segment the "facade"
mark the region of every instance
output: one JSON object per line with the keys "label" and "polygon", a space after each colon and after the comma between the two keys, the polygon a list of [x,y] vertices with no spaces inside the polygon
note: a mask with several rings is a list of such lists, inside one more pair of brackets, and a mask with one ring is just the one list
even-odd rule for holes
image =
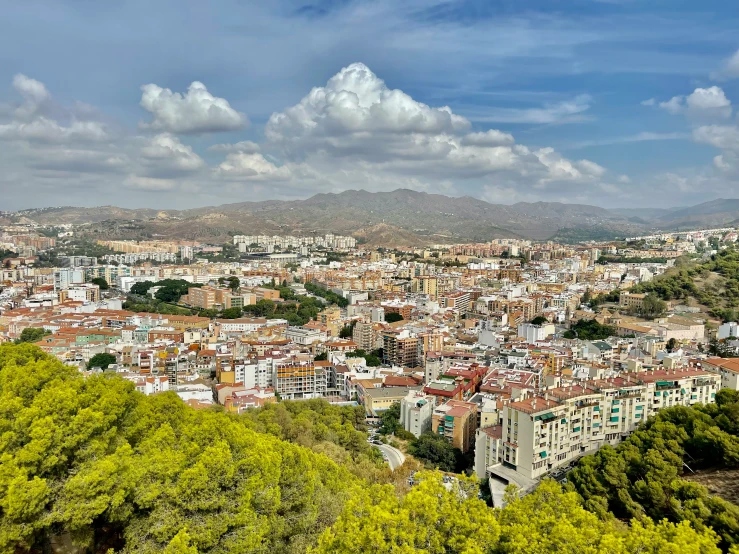
{"label": "facade", "polygon": [[412,337],[408,331],[387,331],[383,333],[383,362],[396,365],[403,367],[413,368],[419,366],[418,347],[418,337]]}
{"label": "facade", "polygon": [[475,433],[477,429],[477,405],[469,402],[454,400],[450,400],[434,409],[432,416],[432,432],[442,436],[456,448],[467,453],[475,445]]}
{"label": "facade", "polygon": [[400,422],[404,429],[409,432],[418,437],[425,432],[431,430],[432,422],[432,416],[434,409],[436,397],[416,391],[410,391],[400,402],[401,409],[400,418]]}
{"label": "facade", "polygon": [[739,390],[739,358],[710,358],[699,362],[703,369],[719,375],[721,379],[721,388],[728,388],[734,390]]}
{"label": "facade", "polygon": [[290,361],[290,362],[277,362],[274,367],[273,380],[275,392],[280,398],[289,400],[319,398],[325,396],[328,386],[328,374],[323,367],[316,366],[311,362],[304,362]]}
{"label": "facade", "polygon": [[[582,385],[565,386],[548,390],[543,396],[536,396],[505,405],[501,414],[502,424],[499,449],[499,462],[529,479],[537,479],[543,475],[607,444],[615,445],[635,430],[640,423],[663,408],[713,402],[722,382],[719,375],[697,368],[644,371],[617,378],[589,381]],[[487,434],[477,434],[481,457],[493,448]]]}

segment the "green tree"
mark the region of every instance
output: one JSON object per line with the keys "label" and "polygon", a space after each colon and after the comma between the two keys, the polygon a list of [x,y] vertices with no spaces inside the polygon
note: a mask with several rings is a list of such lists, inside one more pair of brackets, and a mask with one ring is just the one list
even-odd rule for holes
{"label": "green tree", "polygon": [[36,342],[40,340],[45,336],[51,334],[51,332],[43,328],[37,328],[29,327],[22,330],[19,338],[14,342],[21,343]]}
{"label": "green tree", "polygon": [[392,313],[386,313],[385,316],[385,321],[388,323],[392,323],[396,322],[401,321],[404,319],[402,315],[398,313],[394,313],[390,312]]}
{"label": "green tree", "polygon": [[229,308],[222,310],[221,317],[225,319],[239,319],[242,315],[242,309],[238,307],[232,307],[234,308]]}
{"label": "green tree", "polygon": [[538,316],[531,320],[531,324],[536,325],[543,325],[548,323],[548,321],[545,317],[541,316]]}
{"label": "green tree", "polygon": [[667,352],[671,353],[677,350],[678,348],[678,344],[676,339],[675,338],[671,338],[667,341],[666,346],[666,348]]}
{"label": "green tree", "polygon": [[434,468],[444,471],[452,472],[457,471],[461,453],[448,442],[446,438],[428,431],[409,444],[408,452],[425,463],[427,467]]}
{"label": "green tree", "polygon": [[107,290],[109,289],[109,285],[107,281],[103,278],[101,277],[97,277],[90,280],[91,283],[99,286],[100,290]]}
{"label": "green tree", "polygon": [[98,353],[91,357],[87,365],[88,368],[99,367],[104,370],[110,365],[116,363],[117,359],[115,355],[107,353]]}

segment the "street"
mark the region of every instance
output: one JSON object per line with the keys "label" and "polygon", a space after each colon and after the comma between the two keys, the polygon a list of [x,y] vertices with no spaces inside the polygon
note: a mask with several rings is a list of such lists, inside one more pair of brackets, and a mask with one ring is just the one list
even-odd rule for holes
{"label": "street", "polygon": [[377,445],[377,447],[387,456],[390,469],[394,470],[398,467],[403,464],[405,460],[405,456],[402,452],[395,448],[385,444]]}

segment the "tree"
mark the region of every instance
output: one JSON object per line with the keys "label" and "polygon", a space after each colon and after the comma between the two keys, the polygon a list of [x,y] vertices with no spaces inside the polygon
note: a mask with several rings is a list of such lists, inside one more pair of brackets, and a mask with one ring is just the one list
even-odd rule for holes
{"label": "tree", "polygon": [[350,324],[343,326],[341,330],[340,329],[339,337],[342,338],[351,338],[353,335],[353,331],[356,324],[356,321],[352,321]]}
{"label": "tree", "polygon": [[51,334],[51,332],[43,328],[37,328],[29,327],[22,330],[20,337],[14,342],[19,343],[27,343],[36,342],[40,340],[45,336]]}
{"label": "tree", "polygon": [[395,433],[400,426],[399,420],[400,418],[400,402],[395,402],[386,410],[381,413],[380,417],[381,425],[379,431],[381,434],[388,435]]}
{"label": "tree", "polygon": [[104,370],[111,364],[115,364],[117,360],[116,356],[108,353],[98,353],[91,357],[87,365],[88,368],[99,367]]}
{"label": "tree", "polygon": [[678,349],[678,345],[677,340],[674,338],[670,338],[667,342],[666,344],[666,348],[667,352],[671,353]]}
{"label": "tree", "polygon": [[445,437],[427,431],[409,445],[408,449],[409,453],[425,463],[427,467],[436,468],[442,471],[453,472],[457,470],[458,461],[461,453],[449,443]]}
{"label": "tree", "polygon": [[404,319],[402,315],[398,313],[390,312],[392,313],[386,313],[385,316],[385,321],[388,323],[392,323],[396,322],[401,321]]}
{"label": "tree", "polygon": [[242,309],[238,307],[229,308],[222,310],[221,317],[225,319],[239,319],[242,315]]}
{"label": "tree", "polygon": [[548,321],[545,317],[541,316],[538,316],[531,320],[531,324],[536,325],[543,325],[548,323]]}
{"label": "tree", "polygon": [[91,283],[99,286],[100,290],[107,290],[109,289],[109,285],[107,281],[103,278],[101,277],[97,277],[90,280]]}
{"label": "tree", "polygon": [[667,304],[654,293],[650,293],[645,296],[642,303],[642,308],[638,311],[643,315],[650,317],[658,317],[664,314],[667,309]]}

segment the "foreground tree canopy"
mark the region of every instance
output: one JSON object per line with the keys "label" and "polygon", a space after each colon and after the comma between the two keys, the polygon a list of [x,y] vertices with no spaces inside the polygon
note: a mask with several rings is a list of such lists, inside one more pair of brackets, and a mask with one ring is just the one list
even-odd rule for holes
{"label": "foreground tree canopy", "polygon": [[545,482],[537,492],[518,501],[512,494],[508,508],[493,511],[476,498],[476,485],[463,479],[445,485],[437,472],[421,473],[410,493],[379,480],[376,472],[371,485],[356,469],[374,467],[359,430],[363,424],[354,409],[328,407],[323,404],[290,404],[239,417],[216,410],[194,411],[171,392],[145,398],[117,376],[98,375],[87,378],[28,344],[0,346],[0,553],[46,552],[71,541],[94,553],[114,552],[137,553],[275,553],[322,552],[529,553],[562,552],[719,553],[717,535],[706,526],[697,532],[688,522],[656,524],[641,514],[629,525],[585,511],[576,492],[563,493],[555,482]]}

